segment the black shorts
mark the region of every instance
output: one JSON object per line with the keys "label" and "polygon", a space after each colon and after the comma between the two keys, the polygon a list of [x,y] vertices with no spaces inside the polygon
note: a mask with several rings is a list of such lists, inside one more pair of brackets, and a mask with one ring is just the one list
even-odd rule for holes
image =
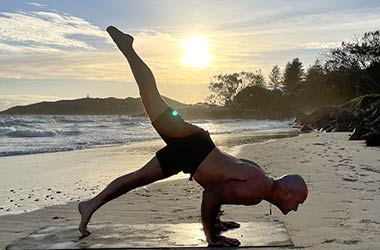
{"label": "black shorts", "polygon": [[[160,163],[163,172],[166,177],[176,174],[182,171],[185,173],[190,173],[190,180],[200,164],[215,147],[215,145],[210,137],[209,132],[201,128],[195,126],[184,121],[180,115],[176,111],[169,107],[169,108],[159,115],[152,123],[153,127],[155,128],[167,145],[158,151],[156,152],[156,156]],[[189,129],[191,126],[195,132],[185,136],[181,136],[181,133]]]}

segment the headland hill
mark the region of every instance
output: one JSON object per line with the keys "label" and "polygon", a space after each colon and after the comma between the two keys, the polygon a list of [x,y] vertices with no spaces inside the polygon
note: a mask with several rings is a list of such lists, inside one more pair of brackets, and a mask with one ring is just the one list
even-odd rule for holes
{"label": "headland hill", "polygon": [[[140,98],[128,97],[124,99],[112,97],[104,98],[97,98],[88,97],[79,99],[50,101],[44,101],[28,105],[23,105],[15,106],[0,112],[0,115],[117,115],[140,116],[146,116],[141,102]],[[173,108],[179,111],[181,115],[184,119],[290,119],[295,116],[295,112],[263,112],[257,109],[249,109],[225,107],[206,103],[186,104],[164,96],[163,99]]]}

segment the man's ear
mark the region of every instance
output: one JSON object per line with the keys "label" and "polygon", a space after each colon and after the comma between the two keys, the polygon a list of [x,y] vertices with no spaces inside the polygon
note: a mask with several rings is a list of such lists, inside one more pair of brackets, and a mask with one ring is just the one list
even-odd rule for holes
{"label": "man's ear", "polygon": [[286,188],[284,188],[283,193],[283,197],[281,197],[285,200],[288,200],[292,197],[293,193],[290,189]]}

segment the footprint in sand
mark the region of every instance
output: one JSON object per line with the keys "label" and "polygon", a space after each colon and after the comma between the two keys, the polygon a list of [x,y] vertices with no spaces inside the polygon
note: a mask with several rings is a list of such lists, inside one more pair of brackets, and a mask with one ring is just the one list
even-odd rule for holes
{"label": "footprint in sand", "polygon": [[337,239],[328,239],[326,240],[325,240],[321,243],[324,244],[333,243],[337,241]]}
{"label": "footprint in sand", "polygon": [[372,201],[375,199],[368,197],[359,197],[360,200]]}
{"label": "footprint in sand", "polygon": [[360,241],[361,243],[361,240],[353,239],[349,239],[351,240],[346,240],[342,241],[343,244],[350,245],[354,245],[359,243]]}
{"label": "footprint in sand", "polygon": [[345,181],[354,182],[358,181],[358,179],[347,177],[346,177],[341,180]]}
{"label": "footprint in sand", "polygon": [[320,142],[315,142],[317,143],[313,143],[313,145],[318,145],[325,146],[325,144]]}
{"label": "footprint in sand", "polygon": [[380,170],[378,169],[376,169],[372,167],[367,165],[368,166],[364,167],[360,168],[363,170],[372,171],[370,172],[380,173]]}
{"label": "footprint in sand", "polygon": [[342,203],[353,203],[353,201],[349,200],[342,200]]}
{"label": "footprint in sand", "polygon": [[363,219],[358,223],[363,223],[367,225],[370,224],[375,224],[379,225],[380,223],[379,222],[368,219]]}

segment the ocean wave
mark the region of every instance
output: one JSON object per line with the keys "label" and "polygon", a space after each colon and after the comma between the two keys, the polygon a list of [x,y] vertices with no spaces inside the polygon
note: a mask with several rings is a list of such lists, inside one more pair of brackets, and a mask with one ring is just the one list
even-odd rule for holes
{"label": "ocean wave", "polygon": [[49,117],[47,116],[43,116],[29,115],[23,116],[19,115],[21,116],[0,116],[0,125],[14,125],[27,124],[46,123],[54,123],[55,121]]}
{"label": "ocean wave", "polygon": [[59,152],[68,151],[72,151],[76,149],[77,148],[40,148],[36,149],[21,150],[7,151],[0,151],[0,157],[10,156],[23,155],[35,154],[48,153]]}
{"label": "ocean wave", "polygon": [[100,128],[107,128],[111,126],[109,125],[101,124],[103,125],[97,125],[93,127]]}
{"label": "ocean wave", "polygon": [[96,122],[96,120],[95,118],[91,118],[78,116],[64,116],[60,117],[55,117],[55,122],[60,123],[92,123]]}
{"label": "ocean wave", "polygon": [[120,122],[121,125],[126,126],[131,126],[140,125],[140,123],[139,122],[127,121],[123,121],[125,122]]}
{"label": "ocean wave", "polygon": [[12,127],[0,127],[0,136],[5,135],[9,134],[8,133],[16,131],[16,128]]}
{"label": "ocean wave", "polygon": [[64,131],[57,131],[58,136],[59,135],[70,136],[76,136],[82,134],[79,130],[68,130]]}
{"label": "ocean wave", "polygon": [[9,137],[53,137],[57,135],[57,133],[53,130],[17,130],[9,132],[6,135]]}
{"label": "ocean wave", "polygon": [[1,122],[0,120],[0,127],[5,127],[18,126],[29,127],[33,127],[35,123],[27,121],[27,122],[19,120],[15,121],[16,120],[10,120],[6,121],[2,120]]}

